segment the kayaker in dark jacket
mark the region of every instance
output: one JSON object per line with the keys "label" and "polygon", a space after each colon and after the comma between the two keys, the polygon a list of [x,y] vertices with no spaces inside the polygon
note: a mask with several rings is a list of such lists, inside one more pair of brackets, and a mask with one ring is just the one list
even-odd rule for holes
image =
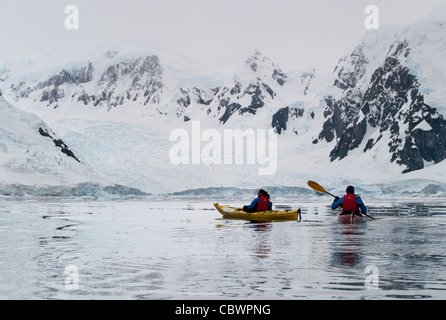
{"label": "kayaker in dark jacket", "polygon": [[354,187],[349,185],[346,189],[346,195],[340,198],[337,196],[331,206],[333,210],[340,206],[344,209],[341,214],[350,214],[354,211],[356,215],[356,213],[360,215],[360,209],[362,213],[367,213],[367,209],[360,197],[354,194]]}
{"label": "kayaker in dark jacket", "polygon": [[272,203],[270,200],[270,195],[263,189],[259,189],[258,192],[258,197],[254,199],[250,205],[248,206],[244,206],[243,208],[246,212],[250,212],[263,211],[272,210]]}

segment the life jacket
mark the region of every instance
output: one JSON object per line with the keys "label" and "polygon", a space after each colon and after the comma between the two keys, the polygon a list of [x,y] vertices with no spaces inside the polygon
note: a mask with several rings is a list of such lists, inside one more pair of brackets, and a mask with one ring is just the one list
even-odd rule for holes
{"label": "life jacket", "polygon": [[348,194],[344,196],[343,207],[343,212],[349,212],[354,211],[359,212],[359,207],[356,201],[356,195],[352,194]]}
{"label": "life jacket", "polygon": [[268,211],[269,209],[269,201],[268,197],[264,196],[260,196],[259,198],[259,202],[257,206],[257,211]]}

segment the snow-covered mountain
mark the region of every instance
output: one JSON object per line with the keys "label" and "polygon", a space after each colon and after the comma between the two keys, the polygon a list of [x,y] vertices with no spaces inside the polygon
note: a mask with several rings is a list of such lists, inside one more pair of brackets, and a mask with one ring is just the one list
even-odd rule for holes
{"label": "snow-covered mountain", "polygon": [[186,121],[203,117],[214,118],[222,125],[237,125],[238,119],[248,117],[251,121],[255,121],[256,115],[263,120],[269,121],[263,125],[273,126],[279,133],[286,128],[283,119],[285,115],[295,118],[302,117],[304,109],[295,106],[303,101],[316,100],[314,95],[307,97],[308,92],[316,71],[312,69],[308,71],[297,72],[289,76],[282,71],[279,66],[257,50],[255,50],[254,54],[247,58],[243,66],[233,74],[233,77],[220,86],[213,88],[181,88],[181,96],[177,101],[178,107],[177,115],[184,115]]}
{"label": "snow-covered mountain", "polygon": [[[421,88],[422,79],[415,72],[422,70],[425,74],[429,72],[425,57],[414,64],[416,58],[411,53],[423,50],[427,56],[430,51],[427,47],[433,45],[428,36],[419,38],[415,29],[409,28],[399,34],[383,39],[372,45],[370,37],[365,39],[351,54],[339,62],[334,71],[336,78],[333,85],[333,90],[327,98],[324,113],[326,120],[318,139],[337,143],[330,153],[331,161],[347,157],[352,150],[359,148],[365,153],[374,153],[381,149],[387,149],[390,161],[401,165],[403,173],[421,169],[431,164],[439,163],[446,158],[446,121],[443,117],[444,106],[432,104],[428,100],[437,94],[443,94],[444,88],[439,92],[424,93]],[[437,33],[446,33],[442,24],[438,24]],[[435,39],[439,46],[436,50],[441,50],[446,41],[440,42]],[[444,60],[437,63],[444,64]]]}
{"label": "snow-covered mountain", "polygon": [[[246,113],[254,115],[266,106],[270,108],[275,104],[274,100],[277,96],[281,86],[285,85],[287,81],[287,76],[273,63],[266,57],[262,55],[259,51],[255,51],[254,55],[248,58],[243,69],[238,74],[234,75],[233,79],[219,88],[202,91],[203,89],[193,89],[205,92],[214,92],[213,96],[208,95],[208,99],[203,100],[201,95],[192,96],[188,95],[179,100],[179,104],[184,107],[193,107],[184,102],[185,98],[193,101],[196,105],[208,107],[204,110],[200,108],[210,117],[218,118],[219,123],[225,124],[234,116],[241,116]],[[183,92],[188,93],[189,90]]]}
{"label": "snow-covered mountain", "polygon": [[[420,179],[443,182],[446,156],[446,72],[446,17],[437,13],[424,20],[403,28],[390,26],[368,32],[360,43],[334,66],[333,73],[327,74],[310,66],[308,70],[292,71],[282,70],[277,63],[257,50],[235,64],[217,68],[214,74],[183,65],[181,59],[164,59],[163,52],[127,54],[118,50],[105,50],[100,55],[79,61],[68,61],[56,69],[19,76],[15,71],[14,64],[0,67],[0,87],[5,97],[22,108],[36,113],[54,128],[100,174],[114,179],[119,183],[141,188],[147,192],[169,192],[205,187],[276,185],[300,185],[310,178],[337,184],[352,180],[356,183],[380,185],[400,180],[413,181]],[[170,147],[169,133],[178,127],[191,133],[191,124],[199,120],[203,129],[212,128],[220,131],[233,128],[273,129],[278,136],[278,170],[272,177],[258,177],[256,166],[242,165],[173,165],[168,158]]]}
{"label": "snow-covered mountain", "polygon": [[96,70],[96,66],[89,62],[83,67],[69,69],[62,69],[59,73],[52,75],[45,79],[36,79],[29,82],[20,82],[11,86],[11,91],[16,101],[27,99],[44,104],[49,107],[56,108],[61,106],[80,102],[87,106],[102,108],[109,110],[117,106],[130,103],[144,106],[159,103],[163,90],[162,77],[163,69],[157,56],[144,56],[117,62],[112,60],[117,53],[108,51],[104,55],[104,59],[110,61],[105,69]]}

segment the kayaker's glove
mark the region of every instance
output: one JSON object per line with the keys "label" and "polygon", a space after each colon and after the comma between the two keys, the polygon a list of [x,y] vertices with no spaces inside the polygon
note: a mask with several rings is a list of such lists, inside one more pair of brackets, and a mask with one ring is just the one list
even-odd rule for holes
{"label": "kayaker's glove", "polygon": [[336,196],[333,202],[337,202],[340,198]]}
{"label": "kayaker's glove", "polygon": [[247,211],[248,207],[246,204],[244,207],[243,205],[243,211]]}

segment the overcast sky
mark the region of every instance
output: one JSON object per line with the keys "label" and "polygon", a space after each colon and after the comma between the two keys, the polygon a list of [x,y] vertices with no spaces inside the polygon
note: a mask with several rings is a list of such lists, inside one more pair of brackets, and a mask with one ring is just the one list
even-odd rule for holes
{"label": "overcast sky", "polygon": [[[364,21],[368,15],[363,12],[366,6],[372,3],[378,7],[381,27],[386,24],[403,25],[425,18],[433,9],[446,5],[446,0],[313,0],[309,1],[287,0],[108,0],[41,0],[35,1],[25,0],[2,0],[0,10],[0,35],[2,39],[2,47],[6,46],[10,49],[14,49],[18,42],[36,44],[44,50],[51,50],[56,45],[68,48],[73,47],[89,49],[104,41],[119,42],[132,39],[154,40],[192,59],[218,64],[226,58],[231,59],[238,54],[252,51],[257,48],[279,64],[285,71],[298,68],[321,67],[332,67],[339,59],[353,48],[367,31],[364,26]],[[65,9],[66,5],[76,5],[79,10],[79,30],[65,30]]]}

